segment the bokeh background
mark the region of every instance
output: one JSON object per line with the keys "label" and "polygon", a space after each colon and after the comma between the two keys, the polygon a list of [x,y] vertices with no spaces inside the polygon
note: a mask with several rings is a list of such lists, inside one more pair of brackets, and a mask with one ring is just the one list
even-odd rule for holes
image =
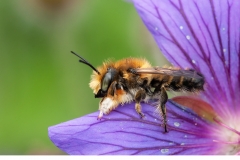
{"label": "bokeh background", "polygon": [[92,71],[89,67],[79,63],[77,57],[70,53],[71,49],[81,55],[95,66],[101,65],[104,60],[111,58],[117,60],[126,57],[144,57],[150,61],[153,65],[161,65],[167,63],[160,53],[154,41],[143,24],[132,4],[127,1],[121,0],[10,0],[6,1],[0,1],[0,113],[0,154],[65,154],[52,144],[48,137],[48,127],[65,121],[79,117],[92,112],[97,111],[99,99],[95,99],[91,89],[88,85]]}

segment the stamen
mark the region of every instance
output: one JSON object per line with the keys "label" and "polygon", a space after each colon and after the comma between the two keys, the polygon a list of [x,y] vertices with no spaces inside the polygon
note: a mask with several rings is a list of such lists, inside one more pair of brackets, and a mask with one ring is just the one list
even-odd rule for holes
{"label": "stamen", "polygon": [[235,129],[230,127],[223,123],[219,120],[218,120],[215,118],[213,118],[214,121],[220,125],[226,128],[239,135],[240,135],[240,132],[236,130]]}

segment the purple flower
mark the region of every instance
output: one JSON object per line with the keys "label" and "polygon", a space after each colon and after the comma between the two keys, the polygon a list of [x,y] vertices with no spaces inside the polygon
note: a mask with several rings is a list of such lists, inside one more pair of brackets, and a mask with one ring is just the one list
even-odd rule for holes
{"label": "purple flower", "polygon": [[50,127],[49,128],[49,137],[57,147],[69,154],[157,154],[161,154],[165,155],[174,154],[193,154],[197,155],[206,154],[240,154],[240,54],[240,17],[240,1],[228,0],[194,0],[190,1],[184,0],[132,0],[143,21],[155,39],[159,47],[163,53],[174,66],[193,68],[205,75],[206,82],[205,91],[194,97],[176,97],[167,102],[168,133],[163,132],[161,119],[152,106],[147,104],[143,104],[143,112],[146,116],[142,119],[136,114],[133,103],[119,107],[108,115],[103,117],[101,121],[97,120],[98,112],[94,113]]}

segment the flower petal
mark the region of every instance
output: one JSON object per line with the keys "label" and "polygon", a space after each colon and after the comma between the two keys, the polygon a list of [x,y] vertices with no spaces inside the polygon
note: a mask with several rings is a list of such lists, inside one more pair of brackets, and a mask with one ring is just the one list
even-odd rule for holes
{"label": "flower petal", "polygon": [[[190,1],[178,0],[132,0],[135,6],[144,23],[152,34],[163,53],[173,65],[184,67],[191,67],[205,74],[207,85],[204,93],[209,102],[210,102],[220,115],[230,115],[235,112],[240,101],[240,86],[239,82],[240,76],[240,53],[239,49],[240,31],[240,18],[235,15],[240,15],[240,1],[226,0],[201,0],[203,1],[195,0]],[[226,106],[231,107],[232,113],[230,113]]]}
{"label": "flower petal", "polygon": [[213,119],[217,117],[217,116],[215,112],[212,108],[211,105],[200,99],[195,97],[183,96],[176,96],[178,97],[173,97],[172,100],[177,103],[187,107],[187,108],[191,108],[198,116],[204,118],[204,119],[209,121],[212,122],[215,120]]}
{"label": "flower petal", "polygon": [[154,154],[158,155],[175,154],[214,154],[217,144],[213,142],[211,135],[211,124],[210,124],[199,117],[189,109],[179,106],[174,102],[170,100],[167,104],[168,129],[169,133],[164,133],[164,130],[161,126],[161,118],[156,112],[156,108],[146,104],[142,104],[143,113],[146,115],[142,120],[134,109],[134,104],[129,104],[119,107],[108,115],[103,117],[101,121],[97,120],[97,112],[50,127],[49,128],[49,136],[53,143],[62,150],[69,154],[89,154],[93,155],[112,154]]}

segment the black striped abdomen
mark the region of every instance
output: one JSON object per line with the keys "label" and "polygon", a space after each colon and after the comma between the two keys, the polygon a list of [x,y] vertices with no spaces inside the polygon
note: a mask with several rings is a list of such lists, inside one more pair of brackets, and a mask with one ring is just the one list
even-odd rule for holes
{"label": "black striped abdomen", "polygon": [[[151,82],[151,87],[153,87],[157,89],[158,91],[163,85],[167,90],[180,91],[187,91],[192,92],[196,91],[203,90],[203,86],[205,82],[203,76],[195,71],[187,70],[188,74],[186,75],[183,74],[179,76],[169,75],[165,75],[155,76]],[[184,73],[184,70],[183,72],[180,73]]]}

